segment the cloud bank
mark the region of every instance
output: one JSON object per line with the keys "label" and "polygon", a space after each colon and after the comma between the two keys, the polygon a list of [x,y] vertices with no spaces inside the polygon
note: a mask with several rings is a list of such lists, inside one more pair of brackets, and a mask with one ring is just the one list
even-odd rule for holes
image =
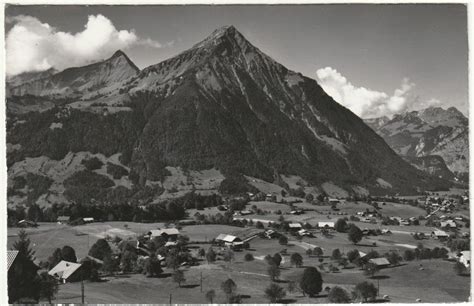
{"label": "cloud bank", "polygon": [[418,98],[414,98],[411,92],[416,83],[410,82],[409,78],[404,78],[401,82],[400,86],[390,95],[386,93],[365,88],[366,87],[356,87],[341,74],[337,70],[330,67],[326,67],[317,70],[316,75],[320,85],[334,100],[348,108],[357,115],[362,118],[372,118],[384,116],[392,117],[395,114],[414,109],[419,109],[431,106],[439,105],[441,101],[434,99],[420,102]]}
{"label": "cloud bank", "polygon": [[6,69],[7,75],[14,75],[24,72],[45,70],[53,67],[60,70],[70,67],[83,65],[100,60],[119,49],[126,49],[136,45],[142,45],[154,48],[164,47],[161,43],[150,38],[144,39],[137,36],[134,30],[118,30],[108,18],[100,15],[89,15],[83,31],[75,33],[62,32],[46,23],[43,23],[35,17],[22,15],[8,18],[5,21],[14,24],[6,37]]}

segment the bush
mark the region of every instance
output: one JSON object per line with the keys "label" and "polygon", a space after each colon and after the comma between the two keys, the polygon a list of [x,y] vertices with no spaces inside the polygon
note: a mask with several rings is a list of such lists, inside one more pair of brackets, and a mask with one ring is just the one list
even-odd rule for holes
{"label": "bush", "polygon": [[287,245],[288,243],[288,238],[285,236],[283,235],[279,237],[279,244],[283,245]]}
{"label": "bush", "polygon": [[254,256],[250,253],[246,253],[244,257],[245,261],[252,261],[254,260]]}
{"label": "bush", "polygon": [[340,304],[344,303],[348,303],[352,300],[351,299],[348,292],[342,288],[337,286],[331,288],[328,294],[328,301],[331,303],[336,303]]}
{"label": "bush", "polygon": [[265,295],[271,303],[276,303],[284,297],[286,296],[286,293],[284,289],[276,284],[272,283],[269,287],[267,287],[265,291]]}
{"label": "bush", "polygon": [[353,294],[356,298],[360,299],[366,302],[370,299],[374,299],[377,295],[377,289],[374,284],[366,281],[363,282],[359,283],[355,286],[355,288]]}

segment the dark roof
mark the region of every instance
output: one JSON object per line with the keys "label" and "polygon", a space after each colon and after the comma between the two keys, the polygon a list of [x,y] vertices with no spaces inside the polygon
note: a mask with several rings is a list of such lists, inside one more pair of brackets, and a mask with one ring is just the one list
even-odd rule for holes
{"label": "dark roof", "polygon": [[20,251],[15,250],[9,251],[11,250],[7,251],[7,271],[9,270],[16,258],[19,252]]}

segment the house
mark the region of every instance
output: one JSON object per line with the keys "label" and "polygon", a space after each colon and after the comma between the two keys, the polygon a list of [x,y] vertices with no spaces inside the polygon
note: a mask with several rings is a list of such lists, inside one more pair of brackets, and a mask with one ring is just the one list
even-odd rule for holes
{"label": "house", "polygon": [[459,259],[458,259],[465,267],[469,269],[470,267],[470,260],[471,258],[470,251],[461,251],[460,254]]}
{"label": "house", "polygon": [[90,223],[94,222],[94,218],[90,217],[86,217],[84,218],[83,219],[84,223]]}
{"label": "house", "polygon": [[434,238],[441,240],[446,239],[450,236],[444,231],[440,230],[436,230],[431,233],[432,238],[433,237],[436,237]]}
{"label": "house", "polygon": [[77,263],[70,262],[62,260],[61,262],[60,262],[48,272],[48,274],[58,279],[64,283],[77,281],[81,279],[81,273],[80,273],[82,265]]}
{"label": "house", "polygon": [[178,229],[174,228],[167,228],[163,229],[158,229],[149,231],[148,234],[151,240],[152,239],[156,237],[161,237],[165,239],[166,240],[176,240],[179,234],[180,234]]}
{"label": "house", "polygon": [[340,203],[340,201],[338,199],[334,198],[328,198],[328,200],[329,204],[334,205],[336,205]]}
{"label": "house", "polygon": [[390,264],[390,263],[386,258],[382,257],[380,258],[373,258],[369,260],[369,262],[374,264],[379,268],[384,268],[389,266]]}
{"label": "house", "polygon": [[231,248],[235,249],[239,249],[243,247],[243,243],[242,239],[236,236],[231,235],[227,234],[219,234],[215,239],[216,242],[221,245],[224,245]]}
{"label": "house", "polygon": [[296,215],[304,214],[304,211],[299,209],[297,210],[293,210],[289,213],[291,214]]}
{"label": "house", "polygon": [[304,229],[302,229],[298,231],[299,236],[303,236],[301,237],[305,236],[312,237],[313,235],[312,233]]}
{"label": "house", "polygon": [[269,239],[271,239],[275,237],[276,237],[276,233],[275,231],[270,229],[271,230],[266,230],[264,233],[265,237]]}
{"label": "house", "polygon": [[367,256],[367,254],[363,252],[359,251],[358,250],[359,258],[362,259],[366,256]]}
{"label": "house", "polygon": [[57,221],[58,224],[65,224],[69,223],[70,219],[70,216],[58,216]]}
{"label": "house", "polygon": [[290,232],[291,231],[300,231],[298,230],[302,229],[302,227],[300,223],[291,223],[289,224],[288,224]]}
{"label": "house", "polygon": [[440,223],[440,227],[443,228],[455,228],[457,227],[456,223],[452,220],[445,220],[447,221],[443,221]]}
{"label": "house", "polygon": [[240,213],[242,215],[248,215],[252,214],[252,211],[248,210],[241,210]]}
{"label": "house", "polygon": [[333,222],[318,222],[318,228],[323,229],[334,229],[335,227],[335,223]]}
{"label": "house", "polygon": [[30,220],[28,220],[22,219],[24,220],[20,220],[17,224],[18,227],[24,227],[22,228],[29,227],[36,227],[38,226],[37,223]]}
{"label": "house", "polygon": [[393,233],[388,229],[382,229],[381,233],[385,235],[386,233],[386,235],[391,234]]}

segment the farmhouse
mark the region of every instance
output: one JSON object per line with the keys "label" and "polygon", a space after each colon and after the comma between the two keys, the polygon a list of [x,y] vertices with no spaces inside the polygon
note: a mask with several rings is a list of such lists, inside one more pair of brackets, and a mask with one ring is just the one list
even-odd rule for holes
{"label": "farmhouse", "polygon": [[334,198],[328,198],[328,202],[332,205],[333,204],[339,204],[340,202],[338,199]]}
{"label": "farmhouse", "polygon": [[437,239],[441,240],[444,239],[446,239],[450,236],[444,231],[440,230],[436,230],[431,233],[431,236],[436,238]]}
{"label": "farmhouse", "polygon": [[37,223],[30,220],[28,220],[22,219],[24,220],[20,220],[17,224],[18,227],[36,227],[38,226]]}
{"label": "farmhouse", "polygon": [[457,227],[456,223],[452,220],[445,220],[447,221],[443,221],[440,223],[440,227],[443,228],[455,228]]}
{"label": "farmhouse", "polygon": [[298,230],[302,229],[302,227],[300,223],[291,223],[289,224],[288,224],[290,232],[291,231],[300,231]]}
{"label": "farmhouse", "polygon": [[83,219],[84,223],[90,223],[94,222],[94,218],[90,217],[86,217],[84,218]]}
{"label": "farmhouse", "polygon": [[386,258],[382,257],[380,258],[373,258],[369,260],[369,262],[374,264],[379,268],[384,268],[389,266],[390,264],[390,263]]}
{"label": "farmhouse", "polygon": [[266,230],[264,233],[265,237],[269,239],[271,239],[275,237],[276,237],[276,233],[275,231],[270,229],[271,230]]}
{"label": "farmhouse", "polygon": [[176,240],[179,234],[179,230],[175,228],[167,228],[163,229],[151,230],[148,234],[150,238],[151,239],[152,239],[156,237],[161,237],[167,240]]}
{"label": "farmhouse", "polygon": [[224,245],[233,249],[241,249],[243,246],[243,242],[241,238],[232,235],[224,234],[219,234],[216,238],[215,240],[218,244],[223,245]]}
{"label": "farmhouse", "polygon": [[48,272],[48,274],[54,277],[55,277],[64,283],[68,282],[72,282],[80,280],[81,276],[80,273],[82,265],[77,263],[70,262],[62,260],[61,262],[60,262],[53,268]]}
{"label": "farmhouse", "polygon": [[70,216],[58,216],[57,221],[58,224],[65,224],[69,223],[70,219]]}
{"label": "farmhouse", "polygon": [[302,229],[298,231],[298,234],[301,236],[306,236],[311,237],[312,235],[312,233],[304,229]]}
{"label": "farmhouse", "polygon": [[318,222],[318,228],[323,229],[334,229],[335,225],[335,223],[333,222]]}

